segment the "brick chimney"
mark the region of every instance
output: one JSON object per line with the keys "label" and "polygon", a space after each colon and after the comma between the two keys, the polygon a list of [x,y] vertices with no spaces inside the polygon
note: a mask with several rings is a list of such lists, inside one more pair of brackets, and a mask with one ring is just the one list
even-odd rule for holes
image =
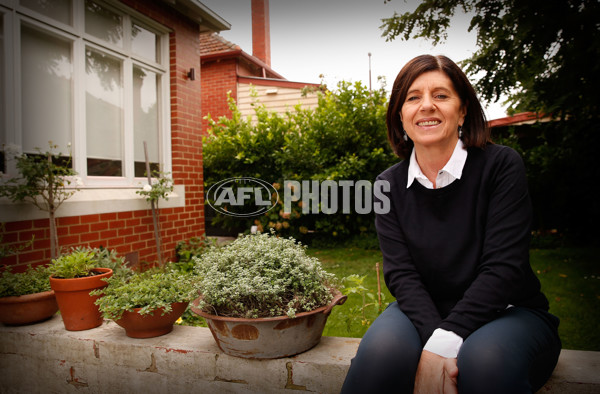
{"label": "brick chimney", "polygon": [[252,26],[252,45],[253,55],[271,67],[270,34],[269,9],[269,0],[251,0]]}

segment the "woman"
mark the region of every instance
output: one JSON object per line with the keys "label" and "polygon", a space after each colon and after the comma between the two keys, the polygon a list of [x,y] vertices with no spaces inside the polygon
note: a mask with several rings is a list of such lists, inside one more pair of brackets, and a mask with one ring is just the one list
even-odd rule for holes
{"label": "woman", "polygon": [[529,264],[528,250],[532,215],[523,161],[513,149],[490,143],[486,119],[473,87],[458,66],[447,57],[424,55],[411,60],[400,72],[394,84],[387,113],[388,138],[397,156],[409,158],[385,170],[377,179],[389,182],[390,212],[376,216],[376,226],[382,254],[386,285],[396,300],[377,318],[363,338],[344,383],[342,393],[400,393],[531,393],[543,386],[555,367],[561,346],[557,331],[558,319],[548,312],[548,301],[540,290],[540,284]]}

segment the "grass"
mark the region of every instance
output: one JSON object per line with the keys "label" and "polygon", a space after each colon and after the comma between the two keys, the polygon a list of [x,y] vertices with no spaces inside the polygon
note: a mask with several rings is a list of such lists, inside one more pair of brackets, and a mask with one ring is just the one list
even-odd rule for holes
{"label": "grass", "polygon": [[[550,311],[561,319],[559,333],[565,349],[600,351],[600,293],[600,281],[599,248],[559,248],[557,249],[532,249],[530,254],[532,267],[540,280],[542,288],[550,303]],[[382,262],[381,253],[377,250],[366,250],[355,248],[309,248],[308,252],[322,261],[325,269],[334,274],[340,279],[355,274],[364,278],[362,284],[367,290],[362,293],[370,293],[373,297],[365,296],[364,301],[361,294],[350,294],[345,304],[334,308],[325,328],[324,336],[362,337],[370,324],[378,315],[377,292],[377,276],[374,264]],[[384,300],[384,306],[393,300],[383,281],[381,273],[381,283]],[[363,316],[363,304],[372,304],[365,307]]]}

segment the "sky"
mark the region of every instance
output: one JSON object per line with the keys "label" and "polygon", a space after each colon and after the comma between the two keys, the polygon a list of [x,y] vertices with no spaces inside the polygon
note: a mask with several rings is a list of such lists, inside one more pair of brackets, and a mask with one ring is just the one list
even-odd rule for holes
{"label": "sky", "polygon": [[[339,81],[362,81],[365,86],[371,85],[373,89],[381,87],[378,76],[384,77],[387,91],[391,88],[397,74],[405,63],[420,54],[446,55],[457,63],[471,56],[476,49],[476,34],[468,31],[470,15],[455,13],[445,42],[434,47],[431,41],[420,39],[403,41],[398,38],[388,43],[381,35],[381,19],[391,17],[395,11],[399,14],[414,10],[419,2],[414,0],[391,0],[386,3],[382,0],[270,0],[271,68],[290,81],[321,83],[321,79],[333,90]],[[250,0],[200,0],[209,8],[231,24],[231,30],[219,33],[226,39],[240,46],[245,52],[252,54]],[[504,106],[500,103],[483,103],[489,120],[506,116]]]}

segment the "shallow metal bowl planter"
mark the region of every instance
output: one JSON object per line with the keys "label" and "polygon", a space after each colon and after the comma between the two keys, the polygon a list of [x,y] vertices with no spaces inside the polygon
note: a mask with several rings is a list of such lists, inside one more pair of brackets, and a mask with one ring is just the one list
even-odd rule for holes
{"label": "shallow metal bowl planter", "polygon": [[193,301],[191,310],[205,319],[218,346],[226,354],[242,358],[269,359],[292,356],[308,350],[319,343],[328,317],[333,307],[346,301],[347,296],[337,293],[329,304],[309,312],[298,313],[294,319],[286,316],[281,316],[269,318],[256,318],[252,319],[217,316],[203,312],[197,306],[200,299]]}

